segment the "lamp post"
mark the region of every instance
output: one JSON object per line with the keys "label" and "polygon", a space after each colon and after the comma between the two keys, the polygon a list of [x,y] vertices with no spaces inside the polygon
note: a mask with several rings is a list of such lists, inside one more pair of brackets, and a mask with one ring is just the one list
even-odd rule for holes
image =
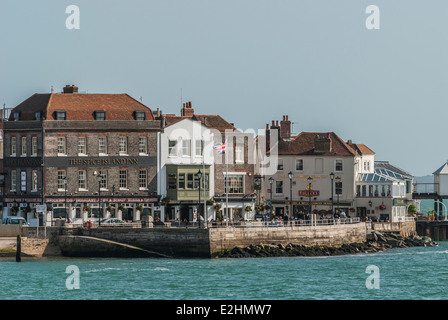
{"label": "lamp post", "polygon": [[307,178],[308,182],[308,186],[309,200],[309,207],[310,217],[312,213],[311,211],[312,207],[311,202],[311,184],[313,180],[312,176]]}
{"label": "lamp post", "polygon": [[[336,189],[337,199],[337,205],[338,215],[339,213],[339,201],[340,187]],[[341,178],[342,177],[338,176],[334,179],[336,180],[336,184],[338,184],[338,187],[341,179]],[[339,192],[338,190],[339,188]]]}
{"label": "lamp post", "polygon": [[66,221],[68,217],[67,208],[67,177],[64,177],[64,188],[65,204],[65,211]]}
{"label": "lamp post", "polygon": [[289,217],[289,221],[291,221],[292,217],[293,204],[292,203],[292,181],[293,175],[291,171],[288,174],[288,175],[290,182],[290,204]]}
{"label": "lamp post", "polygon": [[201,226],[200,224],[201,210],[201,183],[202,173],[200,169],[197,173],[198,182],[199,186],[199,193],[198,210],[198,228],[202,227]]}
{"label": "lamp post", "polygon": [[331,184],[331,203],[332,201],[331,208],[331,213],[334,218],[334,179],[335,175],[332,171],[330,174]]}
{"label": "lamp post", "polygon": [[272,214],[273,205],[272,204],[272,193],[273,183],[274,179],[271,177],[269,178],[270,188],[270,213]]}
{"label": "lamp post", "polygon": [[101,183],[103,178],[104,180],[105,176],[100,174],[98,171],[94,171],[93,175],[97,177],[98,179],[98,196],[99,212],[98,217],[99,215],[99,221],[98,225],[101,226],[102,211],[101,202],[101,192],[100,194],[101,188]]}

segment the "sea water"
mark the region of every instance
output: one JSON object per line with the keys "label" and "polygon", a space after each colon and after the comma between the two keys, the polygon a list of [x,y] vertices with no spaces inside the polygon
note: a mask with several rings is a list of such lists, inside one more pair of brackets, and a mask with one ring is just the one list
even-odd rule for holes
{"label": "sea water", "polygon": [[[39,259],[23,258],[21,262],[15,262],[14,258],[0,260],[0,299],[29,300],[124,300],[300,300],[353,299],[360,300],[380,299],[384,300],[409,299],[448,299],[448,242],[440,242],[440,246],[392,249],[379,253],[372,253],[326,257],[243,258],[239,259],[176,259],[154,258],[123,259],[111,258],[49,258]],[[372,286],[372,265],[375,271],[375,286]]]}

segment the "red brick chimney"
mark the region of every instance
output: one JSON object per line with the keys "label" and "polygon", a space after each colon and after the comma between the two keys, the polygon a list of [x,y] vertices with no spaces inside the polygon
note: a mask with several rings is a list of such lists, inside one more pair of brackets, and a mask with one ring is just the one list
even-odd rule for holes
{"label": "red brick chimney", "polygon": [[63,89],[63,93],[78,93],[78,87],[74,85],[66,85]]}
{"label": "red brick chimney", "polygon": [[181,111],[181,116],[190,117],[192,117],[194,114],[194,109],[192,107],[191,100],[190,102],[184,103],[182,108]]}
{"label": "red brick chimney", "polygon": [[280,138],[283,139],[289,139],[291,136],[291,123],[288,118],[288,115],[284,115],[283,118],[283,119],[280,123]]}

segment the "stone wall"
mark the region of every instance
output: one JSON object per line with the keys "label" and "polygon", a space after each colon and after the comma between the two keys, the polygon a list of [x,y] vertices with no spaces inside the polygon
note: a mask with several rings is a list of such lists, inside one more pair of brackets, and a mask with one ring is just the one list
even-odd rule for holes
{"label": "stone wall", "polygon": [[251,244],[255,245],[260,243],[271,244],[297,244],[311,246],[319,245],[328,246],[362,242],[366,241],[366,227],[364,223],[356,224],[331,225],[317,226],[279,227],[232,228],[228,229],[221,228],[210,229],[210,251],[212,256],[216,253],[239,246],[247,246]]}

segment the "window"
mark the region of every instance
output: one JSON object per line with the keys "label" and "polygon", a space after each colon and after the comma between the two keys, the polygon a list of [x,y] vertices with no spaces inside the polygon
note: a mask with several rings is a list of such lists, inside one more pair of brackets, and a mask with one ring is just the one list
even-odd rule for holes
{"label": "window", "polygon": [[204,140],[196,140],[195,143],[195,155],[198,156],[203,156],[204,142]]}
{"label": "window", "polygon": [[86,174],[86,170],[79,170],[78,173],[78,188],[81,190],[85,190],[87,189]]}
{"label": "window", "polygon": [[172,173],[168,174],[168,189],[176,189],[176,174]]}
{"label": "window", "polygon": [[335,160],[335,171],[339,172],[343,171],[343,164],[342,160]]}
{"label": "window", "polygon": [[16,191],[17,185],[17,171],[15,170],[11,170],[11,191]]}
{"label": "window", "polygon": [[366,185],[363,185],[362,188],[362,195],[361,193],[362,197],[366,197],[367,195],[367,189]]}
{"label": "window", "polygon": [[21,190],[22,192],[26,192],[27,188],[27,178],[26,178],[27,176],[26,171],[21,171]]}
{"label": "window", "polygon": [[119,170],[119,185],[121,189],[127,189],[127,170]]}
{"label": "window", "polygon": [[146,154],[148,153],[147,142],[147,137],[139,137],[139,153],[142,154]]}
{"label": "window", "polygon": [[85,155],[87,154],[86,148],[87,146],[87,137],[78,137],[78,154]]}
{"label": "window", "polygon": [[100,177],[99,180],[99,187],[101,191],[101,189],[105,189],[107,190],[108,172],[105,170],[99,170],[98,172]]}
{"label": "window", "polygon": [[169,156],[176,156],[177,154],[177,141],[173,140],[169,140],[168,150],[169,154]]}
{"label": "window", "polygon": [[296,169],[296,171],[303,171],[303,159],[296,159],[296,165],[295,163]]}
{"label": "window", "polygon": [[179,189],[185,189],[185,175],[184,173],[180,173],[179,176]]}
{"label": "window", "polygon": [[95,111],[94,114],[95,120],[106,120],[106,112],[104,111]]}
{"label": "window", "polygon": [[16,156],[17,144],[17,140],[15,136],[14,136],[12,137],[11,138],[11,156]]}
{"label": "window", "polygon": [[275,189],[275,193],[278,194],[282,194],[283,192],[283,181],[276,181]]}
{"label": "window", "polygon": [[341,195],[342,193],[342,182],[338,181],[340,182],[335,182],[335,194],[337,195]]}
{"label": "window", "polygon": [[194,175],[192,173],[188,173],[190,174],[187,174],[187,189],[193,189],[193,187]]}
{"label": "window", "polygon": [[66,170],[58,170],[57,173],[57,187],[59,191],[64,191],[66,188]]}
{"label": "window", "polygon": [[147,189],[148,185],[147,176],[148,176],[147,172],[148,174],[147,170],[143,169],[139,170],[139,188],[142,189]]}
{"label": "window", "polygon": [[17,111],[13,113],[13,117],[14,121],[16,121],[20,120],[20,112]]}
{"label": "window", "polygon": [[31,187],[31,191],[37,191],[38,185],[38,175],[37,170],[32,170],[32,176]]}
{"label": "window", "polygon": [[32,150],[31,149],[32,156],[37,156],[37,137],[35,136],[34,135],[31,139],[31,148]]}
{"label": "window", "polygon": [[107,153],[107,137],[106,137],[103,136],[98,138],[98,146],[99,154],[106,155]]}
{"label": "window", "polygon": [[21,137],[21,154],[22,156],[26,156],[27,146],[27,138],[28,137],[25,136]]}
{"label": "window", "polygon": [[225,187],[227,193],[227,189],[228,187],[228,192],[229,194],[244,193],[244,176],[242,175],[230,175],[225,177]]}
{"label": "window", "polygon": [[66,137],[58,137],[58,155],[66,155]]}
{"label": "window", "polygon": [[369,185],[369,196],[372,197],[373,197],[374,194],[373,189],[373,185]]}
{"label": "window", "polygon": [[191,140],[187,139],[188,140],[182,140],[182,156],[186,156],[187,157],[191,156]]}
{"label": "window", "polygon": [[359,197],[361,196],[361,187],[362,186],[358,185],[356,187],[356,196]]}
{"label": "window", "polygon": [[277,170],[279,171],[283,171],[283,159],[278,159]]}
{"label": "window", "polygon": [[54,116],[55,120],[66,120],[66,111],[55,111]]}
{"label": "window", "polygon": [[240,145],[236,145],[235,148],[235,162],[238,163],[244,163],[244,146]]}
{"label": "window", "polygon": [[146,115],[144,111],[136,111],[135,110],[134,115],[135,120],[144,120],[146,119]]}
{"label": "window", "polygon": [[41,111],[37,111],[35,112],[34,113],[34,119],[37,120],[42,120],[42,113]]}
{"label": "window", "polygon": [[119,142],[119,154],[127,154],[127,137],[120,137]]}

